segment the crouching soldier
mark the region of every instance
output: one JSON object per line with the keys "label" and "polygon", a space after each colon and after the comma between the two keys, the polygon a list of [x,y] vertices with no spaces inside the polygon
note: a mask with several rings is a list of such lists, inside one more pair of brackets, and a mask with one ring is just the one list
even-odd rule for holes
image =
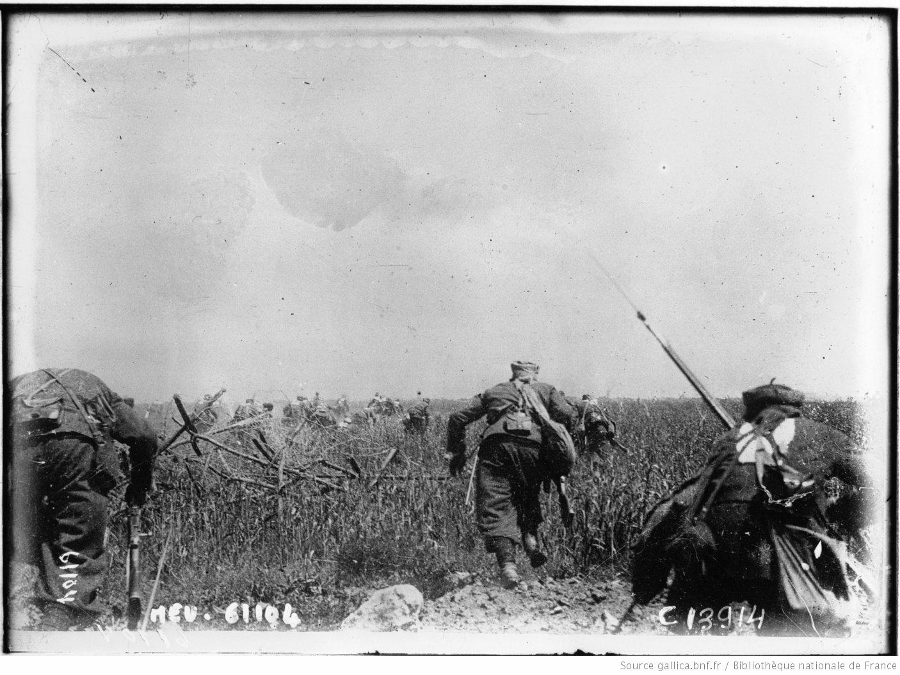
{"label": "crouching soldier", "polygon": [[429,425],[430,419],[430,414],[429,410],[430,402],[430,398],[422,398],[410,408],[404,418],[403,423],[405,430],[409,433],[413,433],[424,434]]}
{"label": "crouching soldier", "polygon": [[34,587],[21,587],[13,605],[40,610],[39,628],[64,629],[74,626],[88,627],[104,610],[98,595],[110,563],[105,544],[110,491],[123,481],[119,458],[113,440],[129,446],[130,482],[124,497],[130,505],[142,505],[150,489],[158,439],[146,422],[98,377],[77,369],[45,369],[14,378],[9,389],[13,446],[11,491],[13,531],[13,560],[21,574],[34,576]]}
{"label": "crouching soldier", "polygon": [[548,467],[543,464],[541,456],[542,426],[540,416],[526,397],[534,394],[553,420],[571,428],[577,415],[558,390],[549,384],[536,381],[539,366],[528,362],[514,362],[512,366],[512,378],[487,390],[467,408],[449,417],[447,447],[451,475],[460,475],[466,463],[465,428],[471,423],[487,415],[488,425],[483,434],[476,460],[476,514],[479,531],[483,535],[486,550],[496,555],[503,585],[508,588],[516,588],[519,578],[515,562],[517,545],[520,540],[534,568],[546,562],[546,555],[538,550],[537,531],[543,519],[539,500],[541,485],[549,476]]}
{"label": "crouching soldier", "polygon": [[[706,467],[651,510],[634,549],[633,589],[636,603],[646,603],[664,589],[670,569],[676,571],[668,595],[673,630],[702,630],[696,620],[691,627],[685,616],[709,607],[715,612],[733,602],[746,602],[765,615],[759,628],[768,634],[843,635],[849,607],[849,588],[845,573],[846,549],[825,515],[827,500],[825,482],[831,479],[842,481],[852,490],[868,486],[860,455],[849,438],[831,427],[801,417],[804,395],[785,386],[769,384],[744,392],[744,422],[717,439]],[[852,520],[858,524],[866,519],[857,513]]]}

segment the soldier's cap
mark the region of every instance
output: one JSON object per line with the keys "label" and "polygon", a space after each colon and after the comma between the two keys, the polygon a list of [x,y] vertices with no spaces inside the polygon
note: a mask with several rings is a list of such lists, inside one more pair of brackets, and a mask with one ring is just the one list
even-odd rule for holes
{"label": "soldier's cap", "polygon": [[775,405],[785,405],[799,408],[803,405],[805,398],[803,393],[786,386],[772,382],[743,392],[742,397],[747,413],[752,416],[767,407]]}
{"label": "soldier's cap", "polygon": [[511,368],[513,373],[522,372],[529,372],[534,374],[538,374],[539,370],[539,366],[534,363],[526,361],[516,361],[511,364]]}
{"label": "soldier's cap", "polygon": [[263,408],[266,410],[272,410],[274,407],[275,406],[271,403],[268,402],[263,404]]}
{"label": "soldier's cap", "polygon": [[590,398],[591,398],[589,394],[583,394],[582,399],[583,400],[590,400]]}
{"label": "soldier's cap", "polygon": [[253,403],[254,401],[254,399],[253,398],[249,398],[247,399],[246,399],[245,403]]}

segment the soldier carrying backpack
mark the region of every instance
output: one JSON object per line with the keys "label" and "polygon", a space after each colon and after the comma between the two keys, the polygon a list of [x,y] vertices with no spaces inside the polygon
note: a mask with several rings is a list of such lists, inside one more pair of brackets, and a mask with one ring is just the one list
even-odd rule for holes
{"label": "soldier carrying backpack", "polygon": [[114,440],[129,447],[130,481],[124,497],[130,505],[143,505],[152,483],[153,464],[158,445],[157,436],[124,400],[97,377],[85,371],[73,369],[45,369],[17,377],[10,384],[10,420],[13,443],[10,482],[13,529],[12,548],[14,567],[27,576],[26,569],[37,569],[35,587],[21,589],[20,603],[37,607],[42,612],[41,628],[56,629],[89,625],[104,609],[97,595],[110,565],[104,539],[108,520],[109,493],[124,480]]}
{"label": "soldier carrying backpack", "polygon": [[[482,436],[475,470],[477,523],[487,551],[496,554],[503,585],[508,588],[517,587],[519,580],[515,559],[517,543],[521,542],[534,568],[546,562],[546,555],[538,549],[537,530],[543,519],[539,497],[542,483],[567,475],[574,461],[574,448],[563,425],[571,428],[577,414],[555,387],[536,380],[539,367],[534,363],[517,361],[512,364],[512,378],[489,389],[474,399],[469,407],[452,415],[448,420],[447,454],[451,476],[461,473],[466,463],[465,428],[486,415],[488,425]],[[568,445],[560,450],[559,445],[566,440]]]}
{"label": "soldier carrying backpack", "polygon": [[[675,572],[666,604],[673,608],[669,616],[680,631],[689,629],[686,615],[710,607],[715,612],[733,602],[746,602],[765,612],[763,632],[790,633],[812,636],[843,633],[848,608],[849,592],[845,569],[847,549],[826,517],[825,481],[840,480],[852,490],[868,486],[859,451],[848,437],[827,425],[802,418],[803,394],[783,385],[769,384],[744,392],[744,422],[717,439],[707,466],[652,509],[634,546],[633,589],[636,603],[646,604],[664,589],[671,569]],[[852,519],[857,525],[866,515],[855,513]]]}

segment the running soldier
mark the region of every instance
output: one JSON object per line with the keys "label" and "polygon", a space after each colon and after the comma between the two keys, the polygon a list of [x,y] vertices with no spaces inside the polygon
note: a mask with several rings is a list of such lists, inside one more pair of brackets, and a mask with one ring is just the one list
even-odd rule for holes
{"label": "running soldier", "polygon": [[467,426],[486,415],[488,425],[483,434],[476,460],[476,513],[478,528],[484,539],[486,550],[495,554],[500,569],[501,583],[508,588],[515,588],[520,580],[515,561],[517,544],[520,540],[533,568],[546,563],[546,555],[538,549],[537,530],[543,519],[539,497],[541,486],[548,477],[548,473],[540,458],[542,432],[540,419],[526,398],[525,387],[530,387],[554,420],[571,428],[576,419],[576,412],[552,385],[536,381],[539,367],[531,362],[513,362],[511,379],[488,389],[467,408],[451,415],[448,423],[447,454],[451,475],[456,476],[462,472],[466,463],[465,431]]}
{"label": "running soldier", "polygon": [[42,611],[40,625],[47,630],[89,626],[105,609],[97,595],[110,564],[105,544],[110,492],[124,480],[114,440],[129,447],[130,481],[124,497],[129,505],[142,505],[151,489],[154,459],[159,444],[156,435],[125,401],[94,375],[78,369],[45,369],[14,378],[11,383],[12,469],[13,558],[22,576],[37,568],[34,588],[22,587],[20,603]]}
{"label": "running soldier", "polygon": [[310,414],[309,421],[314,427],[325,428],[329,428],[335,426],[336,422],[329,408],[324,404],[319,404]]}
{"label": "running soldier", "polygon": [[194,404],[193,412],[195,417],[194,424],[198,432],[204,433],[213,427],[217,421],[218,417],[216,412],[209,404],[212,399],[212,395],[206,394]]}
{"label": "running soldier", "polygon": [[567,401],[578,412],[578,420],[572,434],[582,452],[588,452],[593,455],[600,456],[604,447],[612,443],[617,444],[615,440],[616,432],[616,425],[605,413],[597,400],[589,395],[583,394],[581,401],[567,397]]}
{"label": "running soldier", "polygon": [[424,434],[429,426],[430,420],[430,414],[429,410],[430,402],[430,398],[421,398],[421,392],[418,392],[419,400],[408,410],[403,422],[406,432],[413,433]]}
{"label": "running soldier", "polygon": [[[826,480],[840,480],[852,490],[869,485],[858,450],[847,436],[828,426],[801,417],[804,395],[784,385],[769,384],[744,392],[744,423],[717,439],[706,468],[653,508],[635,547],[633,586],[636,602],[647,603],[664,588],[671,568],[676,573],[667,597],[674,629],[691,630],[685,616],[708,606],[717,609],[742,600],[765,611],[763,633],[810,635],[843,634],[849,596],[844,552],[838,535],[825,517],[827,505]],[[857,526],[866,519],[860,505],[851,519]],[[694,631],[704,627],[694,622]]]}
{"label": "running soldier", "polygon": [[258,415],[262,412],[258,405],[256,403],[254,398],[248,398],[245,402],[236,409],[232,419],[234,423],[249,419]]}
{"label": "running soldier", "polygon": [[346,395],[342,395],[337,401],[335,405],[335,410],[339,417],[344,418],[349,414],[350,410],[350,406]]}

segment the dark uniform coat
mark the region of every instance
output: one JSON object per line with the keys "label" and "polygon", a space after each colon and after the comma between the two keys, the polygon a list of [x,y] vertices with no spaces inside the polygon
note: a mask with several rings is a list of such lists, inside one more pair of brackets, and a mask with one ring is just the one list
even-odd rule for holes
{"label": "dark uniform coat", "polygon": [[[11,412],[13,431],[13,477],[12,481],[13,559],[40,567],[37,594],[39,602],[60,603],[75,610],[75,615],[90,616],[102,611],[96,595],[109,565],[104,543],[109,492],[123,481],[120,459],[112,441],[117,441],[129,447],[131,481],[127,491],[141,500],[151,487],[153,462],[159,441],[147,423],[99,378],[82,370],[47,369],[18,377],[11,382]],[[38,418],[52,410],[52,422],[43,425]],[[65,384],[65,389],[47,373],[50,372]]]}
{"label": "dark uniform coat", "polygon": [[[817,534],[836,538],[824,516],[824,482],[836,478],[852,486],[863,486],[867,483],[859,452],[849,438],[829,426],[799,417],[799,410],[769,408],[754,423],[766,433],[760,437],[747,422],[716,440],[706,468],[653,510],[635,547],[634,581],[636,600],[647,602],[664,584],[668,569],[674,566],[676,574],[667,601],[680,612],[744,601],[767,609],[771,620],[780,617],[795,627],[809,622],[805,615],[813,615],[822,627],[831,617],[832,601],[848,595],[841,562]],[[777,464],[797,470],[779,469]]]}
{"label": "dark uniform coat", "polygon": [[[494,550],[493,537],[504,537],[517,541],[525,533],[534,534],[542,519],[539,497],[540,487],[547,475],[540,460],[541,428],[537,414],[523,413],[525,401],[512,380],[495,385],[473,400],[469,407],[450,416],[448,423],[448,451],[455,456],[466,455],[465,430],[468,425],[486,416],[488,425],[483,434],[478,453],[476,476],[476,506],[478,527],[485,540],[488,550]],[[542,382],[532,382],[531,386],[541,400],[552,419],[571,428],[577,420],[576,412],[555,387]]]}

